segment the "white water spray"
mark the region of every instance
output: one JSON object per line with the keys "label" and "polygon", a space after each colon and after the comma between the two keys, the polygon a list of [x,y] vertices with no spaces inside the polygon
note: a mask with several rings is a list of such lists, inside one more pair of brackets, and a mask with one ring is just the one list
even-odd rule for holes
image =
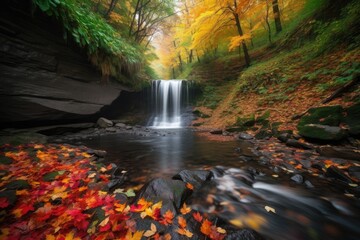
{"label": "white water spray", "polygon": [[181,120],[182,88],[183,80],[154,80],[152,83],[152,96],[155,115],[151,124],[150,125],[155,128],[181,128],[182,124]]}

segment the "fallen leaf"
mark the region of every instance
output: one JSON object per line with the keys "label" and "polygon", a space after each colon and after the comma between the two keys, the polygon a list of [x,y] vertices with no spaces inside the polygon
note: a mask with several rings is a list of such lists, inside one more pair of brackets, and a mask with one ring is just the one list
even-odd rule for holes
{"label": "fallen leaf", "polygon": [[203,218],[199,212],[195,212],[197,213],[193,213],[193,215],[194,219],[198,222],[202,222]]}
{"label": "fallen leaf", "polygon": [[202,224],[200,229],[201,231],[204,235],[210,235],[211,231],[212,222],[206,219],[205,219]]}
{"label": "fallen leaf", "polygon": [[269,206],[266,206],[264,207],[267,212],[271,212],[276,213],[275,209]]}
{"label": "fallen leaf", "polygon": [[182,228],[185,228],[187,224],[186,220],[184,220],[186,219],[181,216],[179,216],[178,219],[179,226]]}
{"label": "fallen leaf", "polygon": [[189,206],[188,208],[185,202],[180,210],[181,214],[185,215],[190,212],[191,212],[191,208]]}
{"label": "fallen leaf", "polygon": [[192,234],[188,229],[182,229],[178,228],[177,231],[180,235],[184,235],[189,238],[191,238],[193,236],[193,232]]}
{"label": "fallen leaf", "polygon": [[146,232],[142,235],[146,237],[150,237],[152,236],[156,233],[157,229],[155,225],[156,224],[151,223],[150,230],[144,231]]}
{"label": "fallen leaf", "polygon": [[218,227],[216,228],[217,232],[218,232],[222,234],[226,234],[226,230],[220,227]]}
{"label": "fallen leaf", "polygon": [[195,189],[194,188],[194,186],[190,183],[186,183],[186,187],[191,190]]}

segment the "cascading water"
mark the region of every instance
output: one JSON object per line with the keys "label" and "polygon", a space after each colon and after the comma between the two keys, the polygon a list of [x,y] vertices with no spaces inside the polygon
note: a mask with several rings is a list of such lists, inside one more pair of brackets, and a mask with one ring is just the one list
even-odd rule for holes
{"label": "cascading water", "polygon": [[153,116],[150,122],[149,126],[156,128],[182,128],[182,114],[184,107],[184,101],[188,103],[189,95],[189,90],[188,86],[187,81],[181,80],[153,80],[151,89],[152,101],[152,106]]}

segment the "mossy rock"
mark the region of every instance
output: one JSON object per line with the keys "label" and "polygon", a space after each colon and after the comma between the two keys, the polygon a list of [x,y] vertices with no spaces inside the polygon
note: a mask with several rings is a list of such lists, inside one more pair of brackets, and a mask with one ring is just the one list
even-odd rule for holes
{"label": "mossy rock", "polygon": [[19,133],[11,135],[5,136],[1,136],[0,139],[0,145],[7,144],[15,145],[26,144],[31,142],[38,143],[46,143],[47,141],[47,137],[44,135],[38,133],[28,132],[22,132],[24,133]]}
{"label": "mossy rock", "polygon": [[345,110],[346,113],[342,120],[349,128],[349,134],[354,135],[360,135],[360,103],[358,103],[346,109]]}
{"label": "mossy rock", "polygon": [[345,130],[339,127],[333,126],[324,125],[316,124],[307,124],[303,126],[298,126],[299,133],[301,136],[313,139],[324,140],[334,141],[344,139],[347,135],[347,134]]}
{"label": "mossy rock", "polygon": [[343,109],[340,105],[337,105],[333,106],[329,106],[314,108],[309,109],[308,114],[307,114],[300,119],[298,126],[302,126],[310,124],[317,124],[331,126],[339,126],[342,116]]}

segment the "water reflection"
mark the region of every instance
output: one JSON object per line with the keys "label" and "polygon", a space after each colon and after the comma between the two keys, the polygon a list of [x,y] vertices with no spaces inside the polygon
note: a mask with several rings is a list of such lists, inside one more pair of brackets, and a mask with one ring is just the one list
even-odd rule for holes
{"label": "water reflection", "polygon": [[108,135],[84,141],[84,144],[91,148],[107,150],[107,161],[116,163],[119,166],[127,170],[132,178],[142,177],[145,181],[155,177],[170,177],[184,169],[194,169],[201,168],[205,166],[215,166],[221,164],[232,166],[238,165],[234,151],[236,147],[236,142],[231,142],[219,143],[210,141],[194,134],[191,130],[181,129],[163,131],[159,130],[157,135],[142,137],[130,134]]}

